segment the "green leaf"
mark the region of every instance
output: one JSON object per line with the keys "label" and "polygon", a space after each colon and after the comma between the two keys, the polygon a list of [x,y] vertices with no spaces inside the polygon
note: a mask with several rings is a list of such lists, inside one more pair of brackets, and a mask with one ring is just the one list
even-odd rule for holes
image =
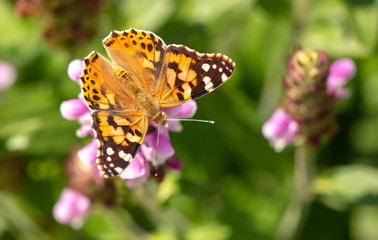
{"label": "green leaf", "polygon": [[315,192],[323,197],[329,205],[338,206],[361,204],[374,204],[378,203],[378,169],[366,165],[358,164],[344,166],[335,168],[328,172],[318,177],[315,182]]}

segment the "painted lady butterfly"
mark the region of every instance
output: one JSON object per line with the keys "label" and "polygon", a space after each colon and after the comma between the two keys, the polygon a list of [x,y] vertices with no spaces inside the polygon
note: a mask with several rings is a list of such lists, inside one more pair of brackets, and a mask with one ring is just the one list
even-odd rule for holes
{"label": "painted lady butterfly", "polygon": [[95,51],[84,59],[85,65],[81,79],[83,96],[88,106],[92,111],[92,126],[95,132],[95,136],[98,140],[97,166],[105,177],[113,177],[121,173],[131,162],[138,151],[145,137],[149,124],[149,120],[167,127],[166,116],[161,109],[176,106],[209,93],[229,79],[234,70],[235,64],[230,58],[221,54],[202,54],[182,45],[171,44],[167,46],[158,36],[151,32],[132,29],[123,32],[113,31],[102,41],[112,63]]}

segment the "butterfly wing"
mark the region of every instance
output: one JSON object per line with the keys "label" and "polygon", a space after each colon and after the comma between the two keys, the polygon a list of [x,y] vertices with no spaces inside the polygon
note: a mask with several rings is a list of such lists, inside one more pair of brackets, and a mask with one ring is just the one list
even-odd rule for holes
{"label": "butterfly wing", "polygon": [[229,79],[233,72],[236,64],[228,57],[222,54],[203,54],[195,51],[184,46],[171,44],[167,48],[163,63],[163,67],[160,75],[159,76],[159,84],[157,92],[157,96],[163,108],[172,107],[202,96],[214,90]]}
{"label": "butterfly wing", "polygon": [[97,164],[99,169],[105,177],[112,177],[121,173],[131,162],[138,151],[146,134],[148,127],[148,120],[135,106],[135,100],[132,93],[125,87],[125,81],[129,80],[126,72],[122,69],[118,67],[114,67],[109,61],[96,52],[92,52],[84,61],[85,65],[81,79],[83,96],[88,106],[92,111],[92,127],[98,141]]}
{"label": "butterfly wing", "polygon": [[108,37],[104,39],[103,43],[106,50],[113,63],[125,69],[128,74],[130,74],[131,79],[147,93],[155,93],[157,85],[157,77],[161,69],[165,52],[166,46],[162,39],[153,33],[146,31],[142,31],[132,28],[124,32],[112,31]]}
{"label": "butterfly wing", "polygon": [[92,52],[84,59],[85,67],[82,76],[80,77],[82,85],[81,86],[84,99],[91,110],[110,110],[128,108],[135,109],[135,101],[132,94],[128,93],[122,86],[122,78],[118,77],[113,65],[105,58],[97,52]]}
{"label": "butterfly wing", "polygon": [[137,111],[133,110],[122,110],[120,111],[95,111],[92,115],[93,119],[92,126],[95,131],[95,136],[98,140],[97,166],[102,173],[106,178],[116,176],[123,172],[123,171],[131,162],[137,153],[145,137],[148,127],[148,119]]}

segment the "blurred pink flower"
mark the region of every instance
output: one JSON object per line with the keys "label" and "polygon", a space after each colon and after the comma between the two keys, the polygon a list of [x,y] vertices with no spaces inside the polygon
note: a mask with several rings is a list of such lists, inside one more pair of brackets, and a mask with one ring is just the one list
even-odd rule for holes
{"label": "blurred pink flower", "polygon": [[91,206],[91,202],[89,198],[85,195],[69,188],[65,188],[62,192],[59,199],[55,205],[53,209],[53,215],[56,220],[60,223],[64,224],[68,224],[77,229],[81,227],[86,219],[89,213]]}
{"label": "blurred pink flower", "polygon": [[94,165],[96,164],[96,160],[98,144],[96,139],[93,139],[91,142],[78,151],[78,155],[79,159],[89,165]]}
{"label": "blurred pink flower", "polygon": [[14,67],[10,64],[6,62],[2,61],[0,61],[0,93],[6,90],[12,86],[16,80],[17,76],[17,73]]}
{"label": "blurred pink flower", "polygon": [[61,103],[60,108],[61,113],[64,118],[68,120],[77,120],[81,117],[87,114],[90,114],[90,111],[84,101],[80,99],[71,99]]}
{"label": "blurred pink flower", "polygon": [[350,93],[348,89],[343,88],[347,82],[355,76],[356,72],[356,66],[353,60],[346,58],[341,58],[343,59],[339,59],[332,63],[330,67],[329,74],[327,78],[327,93],[335,95],[337,99],[342,100],[349,97]]}
{"label": "blurred pink flower", "polygon": [[166,160],[165,164],[170,168],[177,171],[181,171],[183,167],[183,164],[181,160],[177,155],[174,155],[170,157]]}
{"label": "blurred pink flower", "polygon": [[74,60],[70,62],[67,70],[69,77],[80,85],[80,77],[84,68],[84,64],[83,60],[77,59]]}
{"label": "blurred pink flower", "polygon": [[278,108],[267,122],[263,125],[262,130],[264,137],[268,139],[275,150],[279,153],[284,148],[292,143],[299,132],[299,124],[294,120],[282,109]]}

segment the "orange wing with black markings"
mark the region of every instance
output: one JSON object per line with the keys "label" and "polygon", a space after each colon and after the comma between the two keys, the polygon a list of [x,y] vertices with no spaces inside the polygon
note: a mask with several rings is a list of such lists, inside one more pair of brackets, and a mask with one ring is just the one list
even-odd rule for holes
{"label": "orange wing with black markings", "polygon": [[126,108],[136,109],[135,100],[131,94],[127,94],[127,90],[123,89],[122,83],[116,73],[115,68],[109,61],[97,52],[92,52],[84,61],[85,67],[82,76],[80,77],[83,96],[88,106],[92,110],[112,110]]}
{"label": "orange wing with black markings", "polygon": [[158,95],[162,108],[172,107],[202,96],[211,92],[229,79],[233,72],[236,64],[228,57],[222,54],[207,54],[199,53],[189,48],[182,45],[175,45],[173,44],[168,46],[164,59],[162,73],[161,71],[157,96]]}
{"label": "orange wing with black markings", "polygon": [[134,29],[129,29],[131,30],[122,32],[116,31],[112,31],[110,35],[103,41],[104,46],[109,56],[114,64],[119,66],[126,70],[127,73],[131,75],[132,79],[147,93],[154,93],[157,85],[157,77],[161,69],[165,52],[166,46],[162,39],[155,35],[154,33],[146,31],[141,31]]}
{"label": "orange wing with black markings", "polygon": [[95,131],[95,137],[99,140],[97,158],[97,164],[100,170],[105,177],[112,177],[121,173],[131,162],[137,153],[142,143],[148,128],[148,119],[138,112],[131,110],[123,110],[121,111],[95,111],[92,115],[93,119],[92,126]]}

